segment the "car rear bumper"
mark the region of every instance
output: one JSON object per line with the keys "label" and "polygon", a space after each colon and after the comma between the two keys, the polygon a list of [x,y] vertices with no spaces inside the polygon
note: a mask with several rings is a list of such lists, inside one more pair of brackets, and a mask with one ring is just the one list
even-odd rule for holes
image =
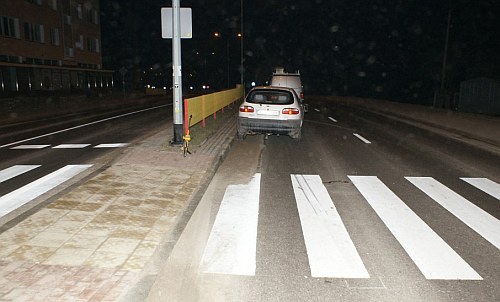
{"label": "car rear bumper", "polygon": [[239,129],[249,131],[267,133],[280,133],[287,134],[292,131],[296,130],[300,128],[302,124],[302,120],[299,119],[295,120],[277,120],[259,119],[239,117],[238,122]]}

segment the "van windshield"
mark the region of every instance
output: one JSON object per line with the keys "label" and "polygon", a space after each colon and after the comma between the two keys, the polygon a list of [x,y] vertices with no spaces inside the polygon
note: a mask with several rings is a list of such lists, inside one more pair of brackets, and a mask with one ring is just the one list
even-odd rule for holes
{"label": "van windshield", "polygon": [[292,104],[294,101],[293,95],[289,92],[285,91],[274,91],[259,90],[252,92],[248,95],[246,100],[248,103],[267,104]]}

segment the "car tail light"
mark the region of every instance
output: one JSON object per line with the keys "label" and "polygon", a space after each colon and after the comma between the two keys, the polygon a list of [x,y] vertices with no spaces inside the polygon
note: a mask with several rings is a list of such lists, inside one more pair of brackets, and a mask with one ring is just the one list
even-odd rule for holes
{"label": "car tail light", "polygon": [[301,92],[300,94],[300,98],[303,99],[304,99],[304,92]]}
{"label": "car tail light", "polygon": [[282,114],[289,115],[295,115],[300,114],[300,110],[296,108],[286,108],[282,110]]}
{"label": "car tail light", "polygon": [[241,106],[239,109],[240,112],[254,112],[254,108],[250,106]]}

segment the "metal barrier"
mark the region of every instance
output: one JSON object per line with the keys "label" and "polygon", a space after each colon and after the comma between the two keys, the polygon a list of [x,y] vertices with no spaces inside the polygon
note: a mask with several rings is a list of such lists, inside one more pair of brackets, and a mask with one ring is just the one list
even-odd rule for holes
{"label": "metal barrier", "polygon": [[202,121],[202,127],[205,127],[205,120],[208,116],[212,115],[216,116],[217,111],[221,110],[228,105],[243,98],[243,85],[237,85],[237,87],[233,89],[218,92],[187,99],[184,100],[184,111],[185,117],[189,117],[191,120],[191,125],[185,125],[185,129]]}

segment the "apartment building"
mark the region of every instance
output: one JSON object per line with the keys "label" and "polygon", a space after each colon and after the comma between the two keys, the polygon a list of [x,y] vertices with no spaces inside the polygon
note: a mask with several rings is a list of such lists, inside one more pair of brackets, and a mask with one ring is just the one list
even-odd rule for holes
{"label": "apartment building", "polygon": [[0,0],[0,94],[6,94],[30,91],[84,89],[105,89],[113,86],[113,72],[102,68],[101,39],[99,11],[99,0]]}

